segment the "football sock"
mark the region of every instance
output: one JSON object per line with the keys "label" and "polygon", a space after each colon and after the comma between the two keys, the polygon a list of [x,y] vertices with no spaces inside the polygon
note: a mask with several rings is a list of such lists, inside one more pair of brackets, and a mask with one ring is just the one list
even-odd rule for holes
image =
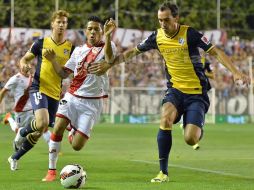
{"label": "football sock", "polygon": [[48,130],[43,133],[43,138],[48,145],[49,145],[51,132]]}
{"label": "football sock", "polygon": [[24,127],[24,128],[20,130],[20,135],[23,137],[25,137],[29,134],[33,132],[38,130],[36,126],[36,122],[35,119],[33,119],[30,124],[26,127]]}
{"label": "football sock", "polygon": [[12,130],[12,131],[16,132],[17,126],[17,122],[16,124],[15,120],[11,117],[7,119],[9,123]]}
{"label": "football sock", "polygon": [[55,169],[56,169],[57,160],[58,158],[58,154],[60,151],[61,146],[62,136],[54,135],[56,134],[52,133],[50,138],[49,147],[49,168],[50,170]]}
{"label": "football sock", "polygon": [[22,144],[19,150],[13,155],[12,154],[12,159],[14,159],[18,160],[31,149],[32,149],[37,142],[33,137],[32,134],[29,134],[26,139]]}
{"label": "football sock", "polygon": [[159,154],[160,169],[164,174],[168,175],[168,162],[169,154],[171,149],[172,143],[172,137],[171,130],[162,130],[160,128],[157,137],[157,139]]}

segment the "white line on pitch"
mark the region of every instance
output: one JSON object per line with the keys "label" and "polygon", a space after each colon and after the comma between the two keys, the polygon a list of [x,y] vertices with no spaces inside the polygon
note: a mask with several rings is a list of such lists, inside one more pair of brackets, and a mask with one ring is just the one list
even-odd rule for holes
{"label": "white line on pitch", "polygon": [[[244,176],[239,174],[229,173],[221,171],[211,170],[199,168],[196,168],[182,165],[170,164],[168,165],[171,167],[173,167],[178,168],[191,170],[196,171],[202,172],[209,173],[217,174],[225,176],[230,176],[242,178],[249,179],[254,179],[254,177],[248,176]],[[130,161],[143,163],[152,164],[158,164],[158,162],[147,161],[143,160],[130,160]]]}

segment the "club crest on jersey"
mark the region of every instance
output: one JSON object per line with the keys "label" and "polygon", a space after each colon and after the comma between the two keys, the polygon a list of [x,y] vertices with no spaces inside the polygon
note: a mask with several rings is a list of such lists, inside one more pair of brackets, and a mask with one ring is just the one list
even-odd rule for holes
{"label": "club crest on jersey", "polygon": [[204,36],[202,36],[201,40],[207,45],[211,42]]}
{"label": "club crest on jersey", "polygon": [[179,41],[179,44],[183,45],[185,42],[184,38],[179,38],[178,43]]}
{"label": "club crest on jersey", "polygon": [[64,54],[67,55],[69,54],[69,50],[68,49],[64,49]]}

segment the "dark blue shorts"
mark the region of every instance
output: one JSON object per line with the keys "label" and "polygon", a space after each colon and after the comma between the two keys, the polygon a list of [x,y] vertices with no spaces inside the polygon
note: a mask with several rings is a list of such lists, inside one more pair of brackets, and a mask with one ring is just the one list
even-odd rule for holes
{"label": "dark blue shorts", "polygon": [[29,96],[30,98],[33,109],[35,111],[39,109],[44,108],[48,109],[49,117],[49,127],[53,127],[54,126],[55,118],[59,103],[59,101],[52,98],[40,92],[30,92]]}
{"label": "dark blue shorts", "polygon": [[174,88],[169,88],[166,92],[166,93],[162,102],[162,104],[167,103],[165,102],[170,102],[176,107],[178,114],[176,119],[174,122],[174,124],[180,121],[180,120],[183,115],[183,123],[185,127],[186,125],[187,124],[193,124],[201,128],[203,127],[205,119],[205,114],[208,110],[210,105],[209,97],[208,97],[207,93],[199,94],[186,94]]}

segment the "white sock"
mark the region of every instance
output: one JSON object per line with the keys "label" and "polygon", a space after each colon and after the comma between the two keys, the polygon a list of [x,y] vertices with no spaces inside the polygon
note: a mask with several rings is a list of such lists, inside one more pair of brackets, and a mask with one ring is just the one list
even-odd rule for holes
{"label": "white sock", "polygon": [[8,121],[11,127],[12,131],[16,132],[16,130],[18,127],[16,121],[11,117],[7,119],[9,120]]}
{"label": "white sock", "polygon": [[43,138],[48,145],[49,145],[51,132],[48,130],[47,131],[43,133]]}
{"label": "white sock", "polygon": [[52,140],[50,140],[49,145],[49,169],[56,169],[56,166],[58,158],[58,154],[60,151],[61,146],[61,142],[56,142]]}

